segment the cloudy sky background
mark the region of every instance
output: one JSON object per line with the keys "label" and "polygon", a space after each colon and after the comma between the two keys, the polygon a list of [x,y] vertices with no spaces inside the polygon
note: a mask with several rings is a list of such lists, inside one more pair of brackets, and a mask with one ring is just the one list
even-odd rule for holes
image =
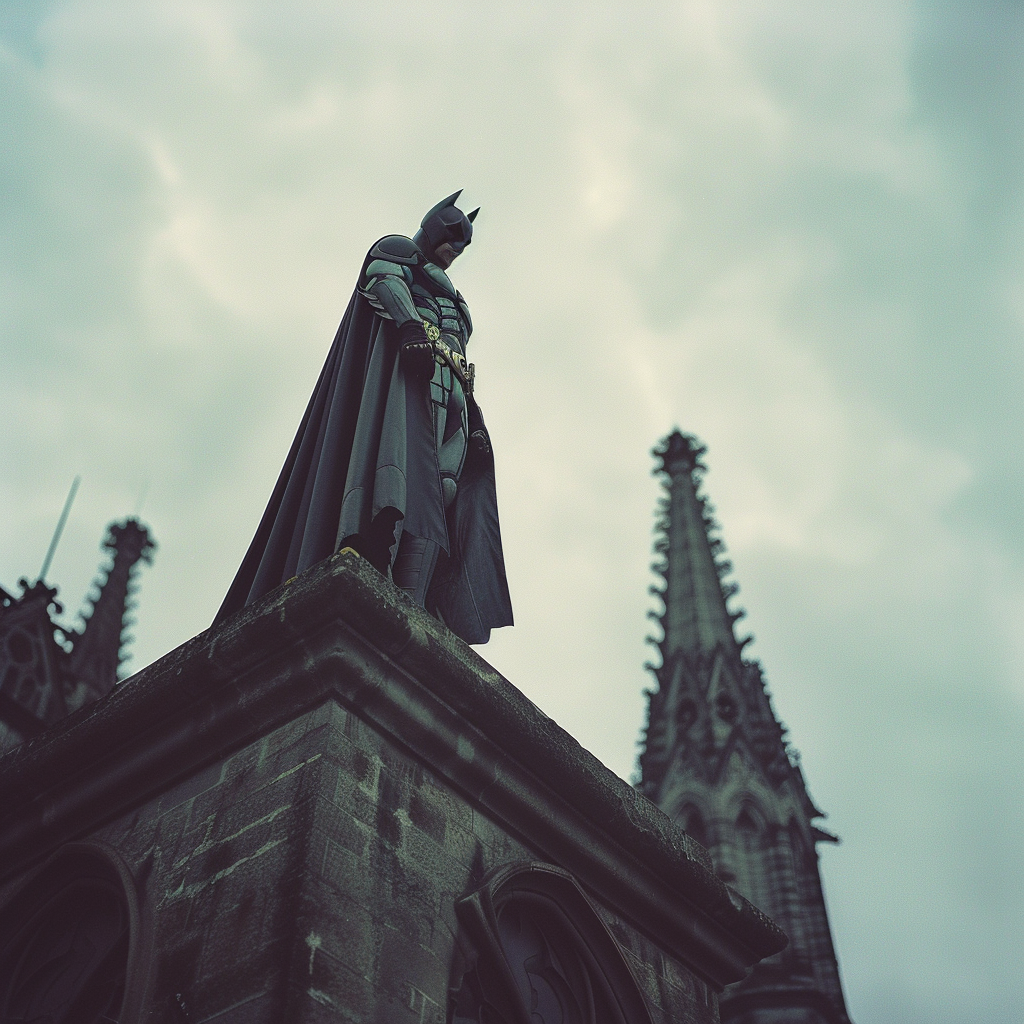
{"label": "cloudy sky background", "polygon": [[132,668],[141,667],[208,626],[255,529],[369,244],[385,232],[413,232],[424,209],[458,186],[480,212],[475,243],[452,272],[473,309],[480,398],[495,442],[507,562],[518,621],[482,653],[620,775],[630,776],[642,715],[654,481],[648,449],[675,424],[708,443],[708,480],[755,645],[813,791],[844,845],[822,851],[823,875],[851,1013],[857,1024],[1019,1024],[1024,1017],[1023,815],[1024,465],[1019,445],[1024,297],[1021,187],[1024,8],[994,0],[934,3],[724,2],[482,5],[468,2],[17,1],[0,5],[0,499],[0,586],[37,573],[72,477],[83,474],[82,489],[50,574],[73,618],[96,572],[105,524],[141,508],[161,547],[143,577]]}

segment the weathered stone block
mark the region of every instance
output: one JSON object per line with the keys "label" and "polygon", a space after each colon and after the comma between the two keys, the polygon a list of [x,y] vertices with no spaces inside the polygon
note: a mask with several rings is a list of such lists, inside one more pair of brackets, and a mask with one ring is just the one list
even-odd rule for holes
{"label": "weathered stone block", "polygon": [[315,827],[323,832],[330,841],[344,848],[359,858],[366,856],[369,842],[375,837],[374,828],[355,817],[332,800],[319,800],[315,809]]}

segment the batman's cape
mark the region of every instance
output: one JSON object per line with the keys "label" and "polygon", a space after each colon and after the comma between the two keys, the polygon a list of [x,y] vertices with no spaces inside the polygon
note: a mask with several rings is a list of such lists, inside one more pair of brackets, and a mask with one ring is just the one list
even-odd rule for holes
{"label": "batman's cape", "polygon": [[[450,557],[431,588],[430,600],[447,626],[469,644],[487,643],[492,628],[512,624],[512,612],[502,553],[492,454],[470,449],[454,501],[446,521],[427,388],[408,381],[399,366],[395,324],[376,315],[366,299],[356,291],[351,298],[260,525],[216,617],[215,624],[331,555],[353,537],[370,537],[383,524],[387,532],[400,519],[406,532],[437,542]],[[468,395],[472,427],[483,426],[477,406]]]}

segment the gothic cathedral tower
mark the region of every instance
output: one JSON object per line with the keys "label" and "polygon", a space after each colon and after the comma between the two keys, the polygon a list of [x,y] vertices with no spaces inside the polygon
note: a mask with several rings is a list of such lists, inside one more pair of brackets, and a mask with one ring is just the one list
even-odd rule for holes
{"label": "gothic cathedral tower", "polygon": [[707,502],[700,492],[705,448],[694,438],[675,431],[653,450],[667,494],[660,500],[656,549],[662,557],[653,567],[665,584],[654,590],[664,603],[659,667],[651,666],[658,685],[649,695],[648,723],[640,764],[640,789],[709,850],[717,873],[783,927],[791,940],[787,949],[758,965],[750,976],[722,993],[721,1011],[724,1024],[849,1024],[819,876],[816,842],[837,840],[813,823],[823,815],[810,800],[800,769],[774,713],[759,664],[742,656],[747,640],[737,641],[733,626],[743,612],[731,613],[726,604],[738,586],[721,582],[732,566],[718,557],[723,549]]}

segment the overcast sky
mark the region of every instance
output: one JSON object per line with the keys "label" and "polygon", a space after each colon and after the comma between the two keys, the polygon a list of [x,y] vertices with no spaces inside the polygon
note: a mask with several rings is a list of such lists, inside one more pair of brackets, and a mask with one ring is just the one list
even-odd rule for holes
{"label": "overcast sky", "polygon": [[141,508],[161,547],[142,575],[133,669],[147,664],[209,625],[258,522],[370,242],[388,232],[412,233],[426,208],[460,186],[468,209],[481,204],[474,244],[451,273],[472,308],[479,395],[496,449],[503,534],[517,622],[481,653],[620,775],[631,775],[642,716],[652,514],[651,446],[675,425],[709,445],[707,482],[760,658],[816,800],[845,841],[822,852],[823,876],[851,1014],[858,1024],[1019,1024],[1024,1018],[1023,751],[1024,745],[1024,466],[1020,446],[1024,301],[1021,187],[1024,7],[1003,0],[829,3],[699,1],[586,4],[189,0],[0,3],[0,504],[0,586],[37,573],[72,477],[84,482],[50,574],[73,619],[97,570],[105,524]]}

